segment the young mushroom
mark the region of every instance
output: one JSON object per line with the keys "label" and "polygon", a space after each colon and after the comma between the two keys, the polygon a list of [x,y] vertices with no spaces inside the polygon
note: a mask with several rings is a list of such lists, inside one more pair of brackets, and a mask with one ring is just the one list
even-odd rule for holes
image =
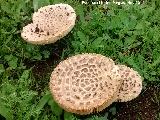
{"label": "young mushroom", "polygon": [[59,64],[54,70],[51,75],[50,80],[49,87],[55,101],[64,109],[69,112],[70,112],[82,115],[90,114],[91,113],[101,111],[108,106],[114,102],[117,98],[117,94],[119,90],[120,86],[120,82],[116,79],[112,79],[112,77],[110,77],[110,73],[112,68],[115,64],[114,64],[113,60],[99,54],[91,54],[84,53],[86,54],[81,54],[70,57],[68,59],[61,62]]}
{"label": "young mushroom", "polygon": [[46,44],[53,43],[67,35],[72,29],[74,27],[76,18],[76,15],[74,10],[70,5],[60,3],[62,4],[49,5],[41,8],[36,12],[34,13],[32,18],[33,22],[34,23],[29,24],[23,28],[21,35],[24,40],[33,44]]}
{"label": "young mushroom", "polygon": [[142,87],[142,79],[140,75],[139,76],[138,72],[124,65],[118,65],[116,66],[120,69],[117,69],[119,74],[121,77],[122,84],[119,91],[118,96],[118,97],[117,101],[121,102],[125,102],[130,101],[135,98],[141,93]]}

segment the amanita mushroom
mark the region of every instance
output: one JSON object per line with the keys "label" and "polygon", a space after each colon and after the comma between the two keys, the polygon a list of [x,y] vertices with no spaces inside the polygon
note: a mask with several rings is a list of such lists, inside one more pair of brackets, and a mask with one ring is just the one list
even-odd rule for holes
{"label": "amanita mushroom", "polygon": [[118,97],[117,101],[121,102],[125,102],[130,101],[135,98],[141,93],[142,87],[142,79],[140,75],[139,75],[137,71],[133,70],[133,69],[128,67],[124,65],[117,65],[118,69],[119,67],[118,72],[121,77],[122,84],[119,91],[118,96]]}
{"label": "amanita mushroom", "polygon": [[56,102],[64,109],[69,112],[76,113],[82,115],[91,114],[89,113],[101,111],[108,106],[117,99],[117,94],[119,90],[120,86],[120,82],[116,79],[112,79],[112,77],[110,77],[110,73],[112,68],[115,64],[114,64],[113,60],[99,54],[91,54],[84,53],[86,54],[81,54],[70,57],[68,59],[61,62],[59,64],[54,70],[51,75],[50,82],[49,84],[50,90]]}
{"label": "amanita mushroom", "polygon": [[74,9],[69,5],[68,4],[64,4],[60,3],[62,4],[49,5],[41,8],[36,12],[34,13],[32,18],[33,22],[34,23],[29,24],[23,28],[21,35],[24,40],[33,44],[46,44],[53,43],[65,36],[71,31],[75,24],[76,16]]}

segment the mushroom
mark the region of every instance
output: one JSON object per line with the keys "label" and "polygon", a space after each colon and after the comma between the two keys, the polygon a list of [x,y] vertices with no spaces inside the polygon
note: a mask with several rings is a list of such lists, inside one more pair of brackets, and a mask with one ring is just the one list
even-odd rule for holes
{"label": "mushroom", "polygon": [[21,35],[24,40],[33,44],[46,44],[53,43],[67,35],[72,29],[74,27],[76,18],[76,15],[74,10],[70,5],[60,3],[62,4],[49,5],[41,8],[36,12],[34,13],[32,17],[33,23],[29,24],[23,28]]}
{"label": "mushroom", "polygon": [[142,79],[140,75],[139,75],[137,71],[133,70],[133,69],[128,67],[124,65],[117,65],[116,69],[117,68],[119,69],[117,69],[119,74],[121,78],[122,84],[119,91],[118,96],[118,97],[117,101],[120,102],[125,102],[130,101],[135,98],[141,93],[142,87]]}
{"label": "mushroom", "polygon": [[120,83],[117,79],[112,79],[112,77],[110,77],[110,73],[114,64],[113,60],[100,54],[85,53],[83,54],[79,54],[68,58],[68,59],[61,62],[59,64],[54,70],[51,75],[50,80],[49,87],[52,94],[56,102],[64,109],[69,112],[70,112],[82,115],[90,114],[91,113],[101,111],[108,106],[114,102],[117,98],[117,94],[119,90],[121,84]]}

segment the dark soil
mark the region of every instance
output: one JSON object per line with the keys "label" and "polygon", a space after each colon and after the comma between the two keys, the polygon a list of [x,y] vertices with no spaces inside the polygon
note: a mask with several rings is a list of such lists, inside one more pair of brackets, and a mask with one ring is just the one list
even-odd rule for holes
{"label": "dark soil", "polygon": [[45,62],[41,61],[37,62],[32,62],[29,64],[34,66],[32,69],[33,77],[34,79],[32,81],[31,89],[36,91],[40,94],[42,92],[43,92],[45,87],[48,86],[49,80],[49,76],[51,73],[52,68],[51,70],[52,62],[51,64],[49,60],[48,60]]}
{"label": "dark soil", "polygon": [[48,86],[49,80],[51,73],[56,65],[60,62],[61,56],[62,53],[65,48],[66,50],[66,44],[64,40],[60,40],[62,41],[58,41],[54,44],[52,44],[41,46],[41,48],[45,50],[54,51],[50,53],[50,57],[46,60],[45,58],[45,60],[35,61],[25,60],[24,64],[28,67],[26,68],[30,68],[32,67],[33,78],[32,83],[31,89],[37,91],[39,93],[43,92],[45,87]]}
{"label": "dark soil", "polygon": [[137,120],[139,118],[141,120],[157,120],[156,117],[157,117],[157,113],[160,113],[160,87],[158,87],[158,85],[154,84],[156,85],[151,85],[146,88],[147,89],[143,91],[140,96],[133,100],[129,102],[123,103],[118,103],[116,106],[118,110],[117,111],[117,120]]}

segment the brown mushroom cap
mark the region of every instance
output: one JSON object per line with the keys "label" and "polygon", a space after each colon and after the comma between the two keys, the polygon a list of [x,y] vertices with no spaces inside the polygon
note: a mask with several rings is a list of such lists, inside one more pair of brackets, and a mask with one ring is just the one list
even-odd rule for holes
{"label": "brown mushroom cap", "polygon": [[126,102],[131,100],[135,98],[141,93],[142,87],[142,79],[140,75],[139,76],[138,72],[124,65],[116,65],[120,68],[118,70],[120,77],[121,75],[122,84],[118,94],[118,98],[117,101],[122,102]]}
{"label": "brown mushroom cap", "polygon": [[32,17],[33,23],[28,25],[24,27],[21,34],[22,38],[29,42],[33,44],[46,44],[53,43],[65,36],[71,31],[75,24],[76,16],[74,9],[69,5],[67,4],[57,4],[53,5],[49,5],[41,8],[36,12],[33,15],[33,19]]}
{"label": "brown mushroom cap", "polygon": [[62,61],[54,70],[51,75],[50,82],[49,86],[52,94],[56,102],[63,108],[67,111],[83,115],[89,114],[93,112],[97,112],[102,110],[114,102],[117,98],[117,94],[119,90],[120,84],[116,79],[113,79],[109,76],[112,68],[115,64],[112,60],[108,58],[98,54],[90,54],[84,53],[86,54],[81,54],[71,57],[66,60]]}

